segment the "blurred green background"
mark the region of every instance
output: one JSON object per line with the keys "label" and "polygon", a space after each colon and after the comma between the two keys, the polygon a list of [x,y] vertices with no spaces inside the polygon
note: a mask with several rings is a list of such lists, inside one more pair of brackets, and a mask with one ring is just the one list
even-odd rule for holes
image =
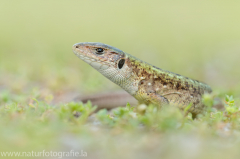
{"label": "blurred green background", "polygon": [[[78,149],[86,150],[91,158],[101,158],[106,154],[112,158],[134,158],[157,158],[161,157],[166,158],[192,158],[196,157],[203,158],[239,158],[239,120],[234,114],[229,117],[226,111],[216,113],[212,112],[198,120],[192,120],[182,116],[178,110],[159,111],[161,114],[146,113],[145,116],[123,108],[118,110],[118,116],[112,117],[106,110],[97,114],[101,120],[95,120],[94,115],[87,118],[92,110],[90,103],[86,105],[63,102],[62,94],[71,100],[76,93],[82,95],[105,91],[121,89],[111,82],[72,53],[72,45],[79,42],[102,42],[116,47],[158,67],[208,83],[213,89],[216,94],[220,93],[222,102],[225,94],[233,94],[234,98],[239,103],[240,89],[240,73],[239,69],[240,51],[240,23],[239,19],[240,11],[240,1],[232,0],[225,1],[213,0],[183,0],[179,1],[169,0],[153,0],[149,1],[137,0],[123,0],[119,1],[109,0],[51,0],[45,1],[41,0],[0,0],[0,143],[1,151],[57,150]],[[205,97],[213,104],[214,95]],[[232,98],[234,109],[239,110],[239,104],[235,106]],[[145,119],[146,123],[143,127],[141,118]],[[55,104],[62,100],[63,105]],[[152,106],[147,108],[155,110]]]}
{"label": "blurred green background", "polygon": [[76,90],[82,92],[92,92],[105,90],[118,89],[118,87],[111,83],[96,71],[75,56],[72,52],[71,48],[73,44],[80,42],[102,42],[116,47],[154,65],[207,83],[215,89],[239,90],[240,84],[239,62],[240,56],[240,22],[239,20],[240,10],[239,11],[240,1],[209,1],[205,0],[201,1],[194,1],[190,0],[176,1],[171,0],[167,1],[162,0],[142,1],[129,1],[125,0],[117,1],[76,0],[66,1],[62,0],[38,1],[27,0],[23,1],[12,0],[14,1],[0,0],[0,22],[1,26],[0,37],[0,84],[16,90],[21,90],[32,85],[30,84],[43,86],[55,91],[64,90]]}

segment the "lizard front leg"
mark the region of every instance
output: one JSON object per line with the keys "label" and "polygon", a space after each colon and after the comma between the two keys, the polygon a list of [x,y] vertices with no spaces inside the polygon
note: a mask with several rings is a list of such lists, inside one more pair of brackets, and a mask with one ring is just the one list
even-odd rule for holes
{"label": "lizard front leg", "polygon": [[140,105],[141,103],[148,104],[153,104],[161,107],[161,106],[169,104],[169,103],[168,99],[158,94],[154,93],[140,93],[136,95],[135,98],[139,101]]}
{"label": "lizard front leg", "polygon": [[170,103],[169,102],[168,99],[162,96],[155,93],[149,93],[148,95],[149,97],[148,98],[150,101],[150,103],[160,106],[166,105]]}

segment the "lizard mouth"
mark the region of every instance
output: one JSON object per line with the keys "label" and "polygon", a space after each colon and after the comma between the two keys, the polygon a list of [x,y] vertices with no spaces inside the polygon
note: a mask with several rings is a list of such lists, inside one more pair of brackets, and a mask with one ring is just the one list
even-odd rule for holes
{"label": "lizard mouth", "polygon": [[79,45],[76,44],[74,45],[73,45],[72,49],[75,55],[84,61],[87,62],[87,63],[97,61],[95,59],[87,55],[84,51],[84,50],[77,46]]}
{"label": "lizard mouth", "polygon": [[104,70],[110,67],[109,64],[106,63],[106,62],[98,60],[93,57],[87,55],[89,54],[85,53],[85,50],[82,49],[76,46],[78,46],[76,43],[72,48],[75,55],[85,62],[87,63],[96,69],[100,70]]}

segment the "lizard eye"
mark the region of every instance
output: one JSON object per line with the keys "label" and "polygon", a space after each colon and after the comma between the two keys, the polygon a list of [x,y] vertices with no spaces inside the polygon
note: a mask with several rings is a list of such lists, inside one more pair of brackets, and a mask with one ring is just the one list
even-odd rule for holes
{"label": "lizard eye", "polygon": [[118,68],[120,69],[124,66],[125,62],[125,59],[121,59],[118,63]]}
{"label": "lizard eye", "polygon": [[104,50],[101,48],[97,48],[96,50],[96,54],[101,55],[102,55]]}

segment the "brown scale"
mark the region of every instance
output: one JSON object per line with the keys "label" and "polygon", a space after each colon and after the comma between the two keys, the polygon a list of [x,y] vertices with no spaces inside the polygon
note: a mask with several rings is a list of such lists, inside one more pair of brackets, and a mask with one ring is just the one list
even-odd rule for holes
{"label": "brown scale", "polygon": [[139,89],[136,95],[136,98],[141,101],[145,101],[146,104],[151,103],[155,103],[150,100],[160,100],[164,98],[171,104],[175,104],[182,109],[183,109],[192,102],[193,106],[188,110],[193,113],[198,113],[202,111],[203,107],[201,101],[201,97],[204,93],[204,91],[211,92],[211,90],[208,90],[206,86],[198,81],[167,71],[162,70],[156,67],[143,62],[136,61],[131,59],[132,61],[127,64],[131,67],[133,72],[136,76],[138,80],[138,87]]}
{"label": "brown scale", "polygon": [[168,103],[167,99],[163,97],[157,93],[156,94],[156,90],[154,84],[154,80],[151,78],[147,80],[143,79],[138,83],[138,96],[140,96],[139,98],[143,103],[150,104],[150,103],[159,104]]}

